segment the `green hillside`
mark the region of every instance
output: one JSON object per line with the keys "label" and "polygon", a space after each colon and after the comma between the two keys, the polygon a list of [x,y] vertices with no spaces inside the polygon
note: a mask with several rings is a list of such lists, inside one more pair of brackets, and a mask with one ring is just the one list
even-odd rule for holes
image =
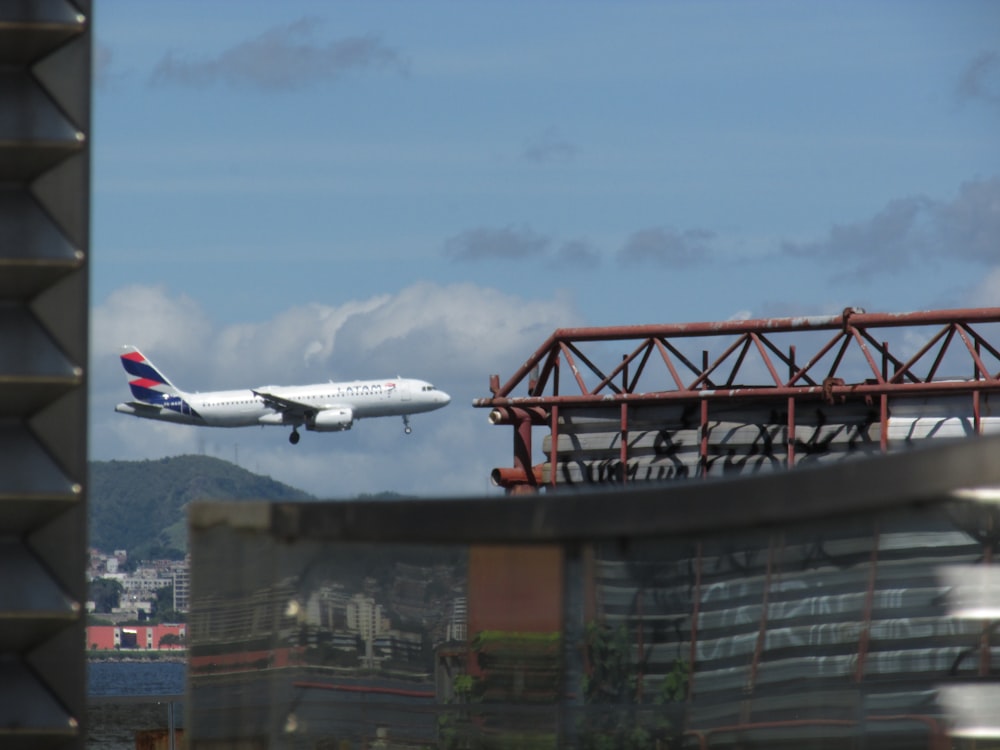
{"label": "green hillside", "polygon": [[118,549],[127,549],[130,559],[181,558],[187,550],[186,506],[194,500],[259,500],[278,501],[315,499],[306,493],[267,477],[255,474],[223,460],[206,456],[186,455],[155,460],[90,462],[89,520],[90,546],[109,552]]}

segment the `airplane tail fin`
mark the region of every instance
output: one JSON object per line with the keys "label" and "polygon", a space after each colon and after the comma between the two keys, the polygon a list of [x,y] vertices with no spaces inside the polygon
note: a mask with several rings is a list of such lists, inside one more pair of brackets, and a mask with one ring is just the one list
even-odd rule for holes
{"label": "airplane tail fin", "polygon": [[147,358],[134,346],[124,346],[120,357],[122,365],[127,374],[129,387],[134,398],[140,402],[149,403],[159,403],[170,397],[179,397],[183,395],[155,366],[151,361]]}

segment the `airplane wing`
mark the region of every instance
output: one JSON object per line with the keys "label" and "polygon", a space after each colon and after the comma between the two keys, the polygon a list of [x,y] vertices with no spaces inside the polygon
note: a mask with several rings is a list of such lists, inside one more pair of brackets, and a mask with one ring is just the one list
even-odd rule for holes
{"label": "airplane wing", "polygon": [[275,410],[294,417],[309,417],[315,415],[319,410],[314,406],[268,393],[264,391],[252,390],[253,394],[261,398],[266,406]]}

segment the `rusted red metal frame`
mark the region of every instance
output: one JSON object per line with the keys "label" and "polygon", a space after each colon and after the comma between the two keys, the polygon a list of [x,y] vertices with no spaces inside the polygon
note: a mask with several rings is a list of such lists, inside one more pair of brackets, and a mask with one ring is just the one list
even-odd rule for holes
{"label": "rusted red metal frame", "polygon": [[[700,456],[702,476],[706,476],[709,457],[709,404],[734,399],[786,398],[787,414],[787,464],[790,469],[795,463],[796,404],[807,398],[835,401],[849,398],[879,398],[881,431],[880,446],[884,452],[888,446],[889,395],[956,394],[971,394],[973,405],[973,421],[975,433],[980,434],[982,427],[979,394],[984,391],[1000,391],[1000,380],[960,381],[888,385],[884,382],[851,386],[814,386],[807,389],[781,388],[747,388],[736,391],[716,390],[699,392],[696,397],[700,404]],[[541,472],[531,465],[532,445],[530,427],[538,422],[540,412],[548,412],[551,432],[550,467],[549,486],[557,485],[558,408],[562,406],[584,406],[596,404],[593,398],[568,396],[519,400],[520,406],[501,407],[511,415],[505,421],[514,425],[514,469],[495,471],[499,485],[510,488],[521,485],[538,486],[542,484]],[[657,394],[623,394],[613,399],[603,398],[597,402],[604,405],[619,404],[621,416],[622,451],[626,451],[628,438],[627,405],[649,403],[691,403],[692,397],[687,393],[661,393]],[[621,478],[622,483],[627,481],[626,456],[623,460]]]}
{"label": "rusted red metal frame", "polygon": [[913,396],[937,393],[944,395],[1000,391],[1000,377],[974,381],[942,381],[907,384],[867,383],[806,387],[798,388],[785,386],[777,387],[760,386],[729,389],[712,389],[696,391],[609,395],[596,397],[585,395],[546,397],[497,398],[488,403],[476,403],[479,407],[514,408],[550,407],[554,405],[571,406],[637,404],[691,402],[705,402],[793,398],[802,399],[819,399],[838,402],[851,397],[873,398],[882,395]]}
{"label": "rusted red metal frame", "polygon": [[668,355],[668,352],[672,354],[679,359],[693,372],[697,372],[697,368],[693,364],[688,361],[686,357],[669,342],[663,339],[657,338],[655,342],[677,386],[678,390],[683,390],[684,386],[679,374],[673,364],[673,362]]}
{"label": "rusted red metal frame", "polygon": [[[794,466],[795,411],[799,401],[809,399],[839,402],[850,398],[879,399],[882,449],[886,450],[889,395],[972,394],[975,431],[981,431],[980,392],[1000,390],[1000,371],[993,375],[982,357],[983,349],[1000,361],[1000,352],[972,327],[973,323],[1000,323],[1000,307],[903,314],[867,314],[849,309],[839,316],[667,325],[556,330],[503,387],[496,375],[491,380],[492,398],[474,400],[474,406],[500,408],[508,416],[500,422],[514,424],[514,469],[503,471],[504,487],[541,484],[540,471],[530,465],[531,447],[530,424],[547,424],[551,430],[549,485],[557,485],[558,407],[563,406],[618,406],[620,415],[622,482],[627,481],[628,438],[628,404],[700,402],[701,456],[703,475],[709,459],[709,403],[719,401],[785,399],[788,413],[787,466]],[[891,354],[887,342],[879,342],[872,334],[872,329],[941,325],[940,329],[905,363]],[[833,334],[803,366],[796,365],[796,346],[790,346],[788,356],[768,337],[772,333],[831,330]],[[577,345],[584,342],[639,339],[639,343],[606,373]],[[960,339],[973,364],[971,381],[933,381],[956,336]],[[701,367],[692,362],[670,339],[736,336],[713,361],[705,351]],[[637,391],[655,350],[659,354],[675,386],[674,390]],[[755,348],[774,384],[743,386],[736,379],[751,347]],[[858,349],[872,376],[851,384],[835,376],[851,346]],[[559,377],[563,360],[570,369],[579,393],[561,395]],[[923,379],[914,370],[933,351],[935,355]],[[593,388],[588,389],[580,368],[584,367],[599,380]],[[528,396],[517,397],[510,394],[528,377]],[[825,373],[815,370],[832,351],[833,359]],[[788,377],[783,381],[776,365],[787,365]],[[694,378],[686,384],[679,366]]]}
{"label": "rusted red metal frame", "polygon": [[[776,333],[831,330],[836,333],[807,364],[797,370],[784,382],[776,382],[776,387],[795,387],[800,380],[808,388],[833,375],[852,341],[860,348],[877,381],[881,379],[881,370],[869,349],[869,344],[897,369],[888,385],[895,385],[905,378],[924,383],[933,377],[956,331],[985,378],[989,373],[977,351],[982,346],[1000,360],[1000,352],[970,327],[972,323],[1000,322],[1000,308],[975,309],[899,314],[869,314],[857,312],[819,318],[794,318],[648,326],[567,329],[556,330],[506,383],[498,386],[490,399],[476,399],[475,406],[490,406],[499,399],[508,400],[516,388],[534,371],[539,371],[527,398],[543,397],[544,389],[555,370],[555,362],[561,354],[571,365],[581,395],[605,399],[609,396],[600,392],[609,387],[617,395],[628,396],[615,383],[615,378],[638,357],[643,357],[628,388],[636,388],[652,347],[657,347],[677,386],[677,392],[703,390],[713,386],[711,376],[738,347],[754,340],[765,363],[774,376],[774,365],[766,350],[790,363],[767,336]],[[871,334],[872,329],[937,324],[944,327],[906,364],[895,358]],[[736,334],[737,338],[709,367],[700,369],[686,358],[669,340],[683,338],[706,338]],[[586,356],[579,347],[580,342],[640,340],[640,344],[607,374]],[[945,341],[927,379],[921,379],[911,369],[944,337]],[[841,347],[829,373],[822,378],[812,379],[811,370],[838,342]],[[600,379],[595,388],[588,391],[576,363],[579,359]],[[685,386],[667,352],[681,361],[695,377]],[[732,386],[743,359],[741,355],[726,382]]]}

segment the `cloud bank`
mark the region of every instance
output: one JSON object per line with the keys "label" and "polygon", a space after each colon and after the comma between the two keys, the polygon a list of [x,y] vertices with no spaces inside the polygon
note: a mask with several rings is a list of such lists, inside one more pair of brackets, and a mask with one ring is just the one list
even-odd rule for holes
{"label": "cloud bank", "polygon": [[960,101],[965,102],[980,101],[995,107],[1000,107],[1000,52],[995,50],[979,53],[966,67],[958,83],[957,94]]}
{"label": "cloud bank", "polygon": [[466,261],[493,260],[519,260],[540,258],[544,255],[550,243],[549,239],[536,233],[529,228],[518,228],[509,226],[501,228],[482,227],[466,230],[446,240],[444,250],[445,256],[455,260]]}
{"label": "cloud bank", "polygon": [[304,18],[290,24],[271,28],[255,38],[236,45],[209,59],[187,59],[170,51],[155,67],[149,81],[155,85],[171,84],[189,87],[203,87],[217,84],[271,91],[293,90],[322,81],[334,80],[351,71],[365,69],[388,70],[404,74],[408,68],[397,51],[385,45],[375,36],[347,37],[322,43],[312,42],[312,36],[323,22],[314,18]]}
{"label": "cloud bank", "polygon": [[1000,177],[964,182],[954,200],[942,201],[919,195],[893,200],[869,219],[850,224],[834,225],[826,238],[812,242],[785,242],[781,250],[790,257],[815,259],[839,264],[850,263],[857,275],[889,267],[900,269],[916,264],[950,259],[979,264],[996,264],[1000,257]]}
{"label": "cloud bank", "polygon": [[711,244],[715,237],[713,232],[702,229],[693,229],[682,231],[657,227],[637,231],[628,239],[618,254],[618,259],[626,264],[634,264],[647,263],[674,268],[688,268],[710,260],[713,252]]}
{"label": "cloud bank", "polygon": [[601,264],[602,256],[588,241],[577,239],[560,242],[535,232],[531,228],[509,226],[500,228],[492,227],[480,227],[466,230],[446,240],[444,244],[443,255],[452,260],[464,262],[515,261],[519,262],[542,261],[548,268],[566,271],[595,268]]}
{"label": "cloud bank", "polygon": [[522,157],[527,161],[538,164],[568,162],[575,158],[579,150],[577,146],[567,140],[557,131],[553,129],[548,129],[539,136],[528,141],[522,150]]}

